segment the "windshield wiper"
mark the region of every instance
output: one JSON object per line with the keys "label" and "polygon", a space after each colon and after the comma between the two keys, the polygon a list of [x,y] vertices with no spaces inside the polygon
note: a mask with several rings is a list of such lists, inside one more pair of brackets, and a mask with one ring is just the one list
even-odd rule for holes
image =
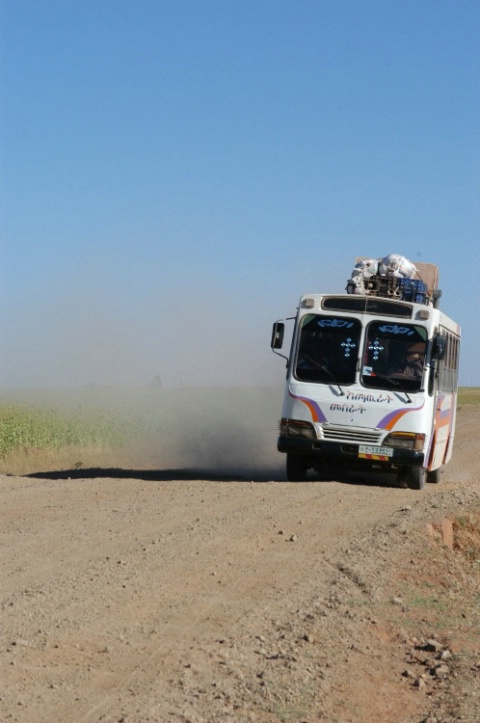
{"label": "windshield wiper", "polygon": [[344,396],[344,392],[342,388],[338,382],[334,374],[328,368],[323,365],[318,365],[320,369],[324,372],[332,379],[334,383],[338,388],[340,395]]}
{"label": "windshield wiper", "polygon": [[407,391],[401,384],[398,379],[386,376],[374,371],[374,375],[386,382],[392,387],[400,389],[401,392],[404,393],[407,399],[407,403],[412,403],[412,400]]}
{"label": "windshield wiper", "polygon": [[307,355],[306,354],[305,359],[307,360],[315,366],[325,373],[332,379],[334,383],[338,388],[340,395],[344,396],[344,392],[337,380],[335,376],[328,367],[319,363]]}

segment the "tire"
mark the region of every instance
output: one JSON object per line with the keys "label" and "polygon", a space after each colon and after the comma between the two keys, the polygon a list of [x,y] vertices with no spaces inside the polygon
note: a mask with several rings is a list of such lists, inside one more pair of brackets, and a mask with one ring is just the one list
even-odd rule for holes
{"label": "tire", "polygon": [[287,481],[294,482],[305,481],[307,477],[307,471],[308,467],[306,458],[300,455],[291,453],[287,453],[286,462]]}
{"label": "tire", "polygon": [[411,467],[407,469],[406,477],[406,481],[409,488],[413,490],[420,490],[424,488],[425,483],[427,474],[425,469],[421,467]]}
{"label": "tire", "polygon": [[333,481],[338,479],[341,474],[341,470],[334,467],[330,465],[325,464],[314,468],[318,481],[323,482],[328,482]]}
{"label": "tire", "polygon": [[429,471],[426,478],[427,483],[430,483],[437,484],[440,482],[441,468],[437,468],[437,469]]}

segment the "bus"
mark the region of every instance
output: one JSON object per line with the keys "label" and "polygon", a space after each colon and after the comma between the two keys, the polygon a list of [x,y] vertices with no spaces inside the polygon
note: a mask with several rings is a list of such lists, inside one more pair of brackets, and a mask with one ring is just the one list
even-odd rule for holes
{"label": "bus", "polygon": [[441,469],[451,458],[454,439],[461,331],[459,325],[439,310],[438,269],[432,264],[418,264],[430,282],[374,276],[360,293],[330,294],[313,293],[301,296],[295,319],[291,344],[287,354],[283,353],[287,318],[274,322],[271,349],[288,361],[277,449],[286,455],[286,472],[288,481],[303,481],[313,474],[329,480],[333,471],[343,473],[356,470],[393,472],[401,486],[420,491],[427,482],[439,483]]}

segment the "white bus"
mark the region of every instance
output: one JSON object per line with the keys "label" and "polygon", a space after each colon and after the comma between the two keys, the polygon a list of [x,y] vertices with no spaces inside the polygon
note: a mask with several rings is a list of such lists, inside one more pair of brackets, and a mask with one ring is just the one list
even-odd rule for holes
{"label": "white bus", "polygon": [[[426,293],[416,293],[419,287],[406,284],[399,290],[396,280],[370,294],[308,294],[301,297],[296,317],[291,346],[288,355],[282,353],[286,318],[273,324],[272,350],[287,359],[287,373],[277,449],[286,455],[287,478],[291,481],[306,480],[310,470],[324,478],[331,471],[375,470],[395,472],[401,485],[421,490],[426,482],[439,482],[441,468],[451,457],[455,428],[460,336],[460,327],[437,308],[440,292],[423,284]],[[434,267],[430,264],[418,264],[424,267]]]}

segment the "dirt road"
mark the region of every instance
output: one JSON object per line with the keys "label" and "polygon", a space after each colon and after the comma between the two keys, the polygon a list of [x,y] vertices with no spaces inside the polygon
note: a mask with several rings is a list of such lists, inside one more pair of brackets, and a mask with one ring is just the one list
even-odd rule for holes
{"label": "dirt road", "polygon": [[[194,471],[72,471],[56,478],[1,476],[1,553],[2,657],[0,722],[41,723],[254,722],[305,721],[385,723],[458,720],[475,723],[441,709],[442,686],[452,694],[450,683],[422,686],[420,678],[408,680],[406,659],[421,634],[435,636],[436,619],[406,604],[408,577],[402,571],[440,555],[427,532],[427,523],[452,516],[479,501],[478,407],[463,407],[458,414],[458,439],[453,460],[444,471],[440,485],[430,485],[421,493],[373,481],[290,484],[281,480],[199,477]],[[465,617],[448,633],[457,640],[473,621]]]}

